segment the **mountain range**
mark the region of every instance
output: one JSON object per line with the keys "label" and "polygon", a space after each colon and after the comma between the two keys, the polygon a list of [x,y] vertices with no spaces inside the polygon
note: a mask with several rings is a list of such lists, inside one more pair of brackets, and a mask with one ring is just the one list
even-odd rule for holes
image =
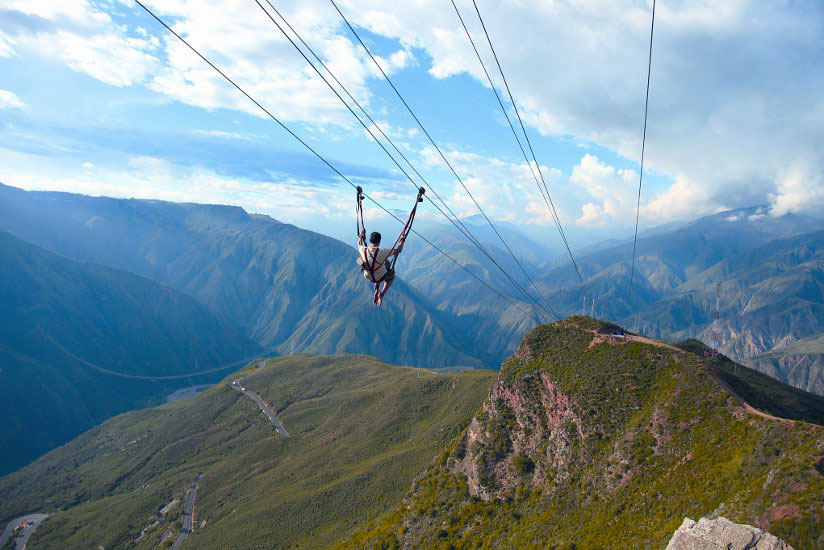
{"label": "mountain range", "polygon": [[303,351],[318,353],[369,353],[391,362],[424,364],[430,367],[481,367],[484,359],[463,351],[472,349],[464,335],[454,332],[437,312],[428,311],[420,296],[401,281],[396,284],[386,306],[377,312],[371,302],[371,290],[357,269],[354,250],[339,241],[233,207],[89,197],[64,193],[28,192],[2,185],[0,189],[0,226],[19,237],[75,260],[98,263],[139,274],[186,293],[226,319],[262,347],[280,353]]}
{"label": "mountain range", "polygon": [[[398,262],[398,278],[385,305],[377,310],[371,303],[371,288],[356,269],[353,248],[339,241],[233,207],[97,197],[55,192],[30,192],[0,184],[0,229],[6,231],[2,259],[18,271],[18,278],[40,281],[26,293],[7,285],[0,314],[9,330],[2,344],[9,394],[27,403],[44,395],[43,417],[8,399],[13,428],[1,434],[25,443],[0,468],[7,472],[117,412],[158,402],[166,391],[216,378],[173,381],[113,380],[99,383],[126,393],[100,399],[80,375],[28,376],[38,368],[64,373],[90,369],[86,363],[125,374],[194,372],[264,351],[279,355],[303,352],[324,354],[367,353],[389,362],[433,368],[494,368],[517,347],[524,333],[540,323],[581,312],[584,293],[566,256],[540,260],[554,249],[524,236],[513,226],[501,225],[501,235],[520,260],[519,266],[490,231],[469,218],[464,224],[476,233],[494,262],[454,229],[424,219],[418,230],[465,267],[466,271],[413,236]],[[649,230],[640,235],[632,299],[628,294],[632,242],[613,240],[575,252],[598,317],[618,321],[654,337],[674,341],[695,337],[708,342],[717,281],[721,281],[721,352],[801,388],[821,394],[824,388],[819,341],[824,327],[823,220],[792,215],[773,217],[757,206]],[[92,279],[79,290],[61,278],[61,272],[80,269]],[[532,303],[518,291],[509,276],[538,299]],[[47,297],[51,300],[39,308],[24,306]],[[51,255],[41,265],[30,258]],[[97,300],[115,292],[117,299]],[[199,330],[207,317],[211,328]]]}
{"label": "mountain range", "polygon": [[[790,214],[772,217],[763,206],[718,213],[686,223],[671,224],[639,234],[631,298],[630,291],[633,241],[612,240],[574,252],[589,295],[597,301],[593,309],[566,254],[536,265],[523,258],[521,262],[541,292],[531,291],[539,303],[547,303],[561,317],[587,312],[637,329],[652,337],[673,342],[695,337],[709,343],[716,299],[716,283],[720,283],[719,317],[720,351],[809,391],[824,394],[820,370],[815,367],[821,360],[820,348],[806,346],[803,353],[784,355],[784,366],[779,369],[767,367],[765,362],[748,359],[806,339],[818,339],[824,332],[824,220]],[[419,243],[411,255],[398,261],[409,283],[433,301],[436,308],[470,320],[473,326],[487,334],[482,342],[492,342],[500,349],[512,350],[525,330],[534,325],[535,320],[525,319],[489,290],[477,284]],[[443,248],[457,253],[473,272],[497,288],[507,289],[513,300],[520,300],[514,287],[496,267],[454,230],[443,225],[433,241]],[[524,288],[532,289],[530,281],[501,249],[489,243],[489,251]],[[439,277],[427,276],[435,269]],[[541,311],[533,306],[533,314]]]}

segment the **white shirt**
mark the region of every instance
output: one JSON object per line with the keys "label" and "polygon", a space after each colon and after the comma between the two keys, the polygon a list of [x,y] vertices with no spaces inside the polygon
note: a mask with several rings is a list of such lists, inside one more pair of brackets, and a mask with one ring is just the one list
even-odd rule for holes
{"label": "white shirt", "polygon": [[373,265],[373,260],[375,265],[374,276],[375,280],[378,280],[386,274],[387,270],[386,265],[389,255],[392,250],[391,248],[382,248],[371,245],[367,247],[360,244],[358,248],[361,260],[366,261],[365,265],[367,269],[363,271],[365,278],[370,279],[370,272],[368,268]]}

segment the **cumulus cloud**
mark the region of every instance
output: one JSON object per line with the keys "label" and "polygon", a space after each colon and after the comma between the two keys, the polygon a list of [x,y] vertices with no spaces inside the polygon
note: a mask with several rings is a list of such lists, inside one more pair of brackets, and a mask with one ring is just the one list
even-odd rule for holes
{"label": "cumulus cloud", "polygon": [[770,194],[771,209],[770,214],[774,216],[780,216],[787,213],[820,214],[824,211],[824,178],[821,170],[804,163],[797,163],[780,171],[776,192]]}
{"label": "cumulus cloud", "polygon": [[[815,145],[824,139],[824,54],[820,46],[824,22],[820,1],[810,0],[791,4],[742,0],[723,2],[695,1],[658,4],[653,62],[646,161],[648,169],[675,178],[671,189],[654,197],[653,213],[669,219],[759,203],[781,196],[782,167],[788,162],[802,162],[824,170],[824,151]],[[562,0],[550,2],[484,2],[480,7],[526,122],[546,135],[571,136],[607,147],[634,161],[640,157],[651,2],[631,0],[581,2]],[[391,12],[380,0],[360,0],[345,3],[355,22],[376,33],[425,49],[432,59],[430,73],[439,79],[466,72],[486,86],[486,80],[451,7],[435,0],[392,5]],[[470,2],[458,2],[475,37],[483,44],[483,35]],[[586,214],[592,216],[605,205],[593,202]],[[495,67],[487,48],[482,49],[490,67]]]}
{"label": "cumulus cloud", "polygon": [[633,208],[632,200],[634,186],[637,185],[638,175],[634,170],[617,169],[602,162],[595,155],[585,154],[578,165],[573,168],[570,178],[571,183],[578,186],[584,190],[588,196],[599,202],[586,202],[582,207],[581,215],[575,222],[583,226],[602,226],[617,220],[626,222]]}
{"label": "cumulus cloud", "polygon": [[[552,225],[553,221],[539,191],[529,165],[525,163],[516,163],[476,153],[456,150],[448,150],[443,153],[460,176],[469,193],[457,182],[449,195],[441,195],[447,204],[461,217],[481,214],[474,201],[491,217],[516,223],[524,223],[540,225]],[[442,170],[445,177],[455,181],[451,172],[446,172],[445,165],[436,150],[430,146],[421,150],[421,157],[426,166]],[[552,194],[556,183],[562,178],[559,170],[541,166],[542,171]],[[566,217],[562,208],[558,212],[563,222]],[[556,207],[560,206],[556,200]]]}
{"label": "cumulus cloud", "polygon": [[0,108],[16,108],[21,109],[26,107],[26,104],[19,99],[16,94],[8,90],[4,90],[0,89]]}
{"label": "cumulus cloud", "polygon": [[[89,0],[73,0],[62,2],[0,0],[0,8],[26,16],[25,21],[10,28],[9,34],[0,35],[0,56],[11,55],[15,47],[31,49],[62,60],[72,69],[114,86],[143,85],[174,100],[208,109],[224,108],[240,110],[261,117],[267,116],[233,88],[184,45],[168,34],[138,8],[128,4],[132,11],[127,19],[122,16],[123,5],[94,3]],[[350,126],[351,122],[344,108],[272,23],[252,1],[226,0],[205,3],[192,0],[160,1],[146,1],[148,6],[276,115],[284,120]],[[371,95],[366,81],[377,76],[377,70],[354,43],[342,34],[341,20],[328,3],[319,0],[286,2],[279,8],[317,53],[360,102],[368,106]],[[401,49],[379,58],[382,67],[390,74],[414,63],[412,51]]]}

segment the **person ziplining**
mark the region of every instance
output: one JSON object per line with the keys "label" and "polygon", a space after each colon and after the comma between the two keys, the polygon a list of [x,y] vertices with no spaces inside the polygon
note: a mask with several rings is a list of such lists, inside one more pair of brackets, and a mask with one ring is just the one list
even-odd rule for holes
{"label": "person ziplining", "polygon": [[356,218],[356,226],[358,237],[358,256],[357,263],[362,271],[365,278],[374,284],[373,302],[377,307],[382,304],[383,298],[395,279],[395,265],[398,255],[402,252],[405,241],[411,231],[418,204],[422,202],[425,191],[423,187],[419,188],[415,204],[404,227],[392,247],[380,249],[381,237],[380,232],[371,232],[367,246],[362,202],[364,197],[362,189],[359,185],[356,189],[357,195]]}

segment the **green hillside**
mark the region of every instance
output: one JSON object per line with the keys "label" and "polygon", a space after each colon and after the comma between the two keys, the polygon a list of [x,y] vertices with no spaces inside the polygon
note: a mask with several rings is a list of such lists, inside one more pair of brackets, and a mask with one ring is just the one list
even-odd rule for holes
{"label": "green hillside", "polygon": [[[725,356],[719,355],[715,360],[708,361],[708,365],[716,376],[731,388],[737,397],[755,408],[774,416],[795,420],[801,420],[824,426],[824,397],[798,389],[754,369],[735,363]],[[702,356],[707,347],[698,340],[689,340],[678,344],[678,347]]]}
{"label": "green hillside", "polygon": [[[716,366],[689,352],[666,345],[608,337],[612,330],[589,318],[578,317],[534,329],[504,365],[482,409],[461,436],[454,439],[417,480],[403,502],[339,546],[346,548],[575,548],[662,548],[685,517],[718,516],[767,529],[799,549],[824,546],[824,517],[820,514],[824,482],[821,454],[824,443],[824,428],[813,424],[767,418],[745,408],[723,388]],[[772,379],[733,381],[734,385],[752,385],[750,394],[764,397],[783,390],[770,389]],[[824,408],[824,400],[811,395],[818,415]]]}
{"label": "green hillside", "polygon": [[189,296],[145,278],[124,271],[93,264],[83,264],[52,253],[0,230],[0,298],[0,415],[3,419],[0,434],[4,449],[0,456],[0,474],[13,470],[117,413],[159,402],[163,396],[180,387],[215,380],[215,376],[149,381],[112,375],[99,369],[140,376],[171,376],[207,369],[250,356],[262,350],[227,322]]}
{"label": "green hillside", "polygon": [[0,479],[0,519],[8,519],[26,511],[60,509],[37,530],[28,548],[155,548],[167,527],[174,527],[180,515],[179,506],[137,544],[133,542],[163,506],[183,496],[197,473],[204,473],[196,501],[197,529],[182,547],[245,548],[299,547],[312,549],[341,539],[365,522],[375,518],[398,501],[425,463],[466,426],[486,395],[495,374],[488,371],[468,371],[453,375],[405,367],[394,367],[366,356],[317,357],[302,355],[271,360],[264,368],[247,372],[242,384],[256,391],[275,409],[291,436],[279,437],[253,401],[228,386],[229,379],[196,399],[128,413],[108,421],[16,473]]}

